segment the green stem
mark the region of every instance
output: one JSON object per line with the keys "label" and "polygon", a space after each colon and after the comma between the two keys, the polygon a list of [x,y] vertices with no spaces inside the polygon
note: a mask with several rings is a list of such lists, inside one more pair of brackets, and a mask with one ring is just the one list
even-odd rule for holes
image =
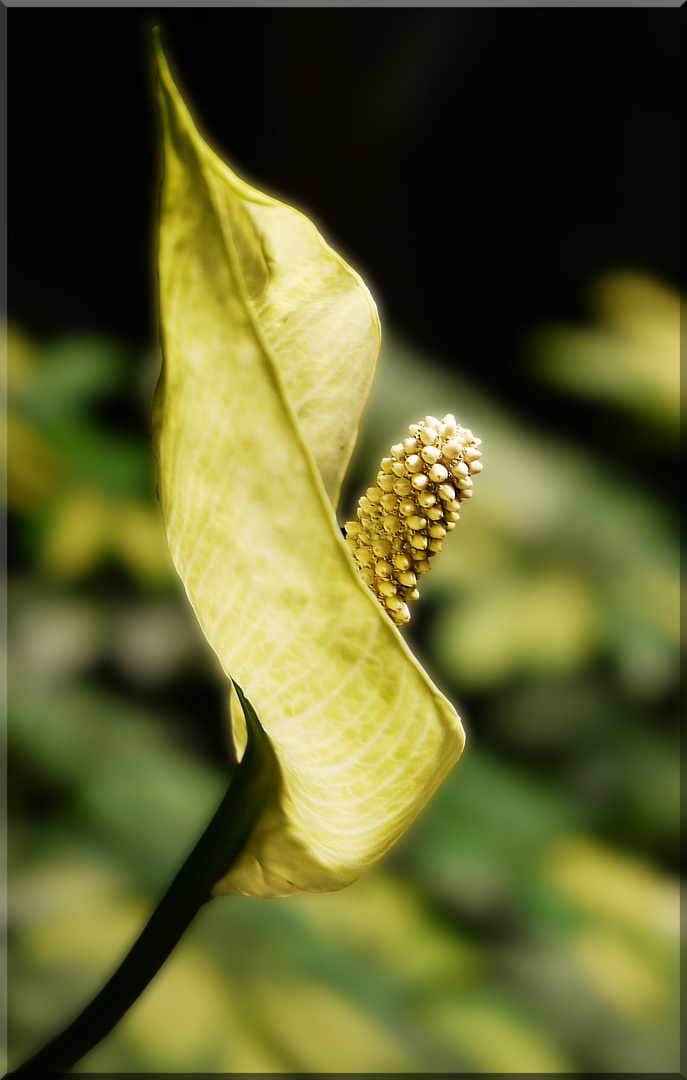
{"label": "green stem", "polygon": [[180,869],[137,940],[119,967],[102,989],[70,1025],[8,1076],[29,1073],[60,1073],[68,1070],[108,1034],[152,980],[202,906],[210,899],[213,886],[224,876],[243,848],[275,778],[271,748],[252,708],[237,686],[248,724],[249,738],[243,759],[234,773],[222,802],[197,844]]}

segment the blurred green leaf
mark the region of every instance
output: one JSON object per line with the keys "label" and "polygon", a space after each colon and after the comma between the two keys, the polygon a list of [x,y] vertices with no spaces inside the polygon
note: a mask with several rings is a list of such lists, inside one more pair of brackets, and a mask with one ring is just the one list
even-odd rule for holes
{"label": "blurred green leaf", "polygon": [[130,861],[142,878],[159,888],[177,867],[213,813],[226,786],[226,776],[194,757],[189,758],[188,751],[172,738],[162,722],[116,697],[84,684],[42,689],[15,685],[9,701],[9,742],[15,756],[17,776],[40,768],[59,785],[81,817],[115,846],[120,860]]}
{"label": "blurred green leaf", "polygon": [[41,346],[31,343],[15,328],[11,326],[8,344],[8,363],[12,374],[9,381],[11,405],[41,429],[49,430],[81,416],[93,402],[101,399],[123,386],[131,365],[131,354],[123,345],[109,338],[77,335],[60,339]]}
{"label": "blurred green leaf", "polygon": [[427,890],[450,904],[469,911],[492,905],[499,911],[505,899],[512,901],[546,845],[575,826],[582,816],[579,809],[561,793],[498,760],[479,746],[477,740],[472,750],[470,768],[459,767],[442,788],[411,832],[402,850],[415,878],[424,882]]}
{"label": "blurred green leaf", "polygon": [[592,289],[591,300],[600,323],[596,330],[561,326],[542,328],[533,333],[527,345],[535,369],[549,381],[567,391],[599,399],[650,420],[661,442],[668,438],[674,446],[678,435],[680,401],[679,386],[680,296],[668,287],[640,273],[617,272],[599,280]]}

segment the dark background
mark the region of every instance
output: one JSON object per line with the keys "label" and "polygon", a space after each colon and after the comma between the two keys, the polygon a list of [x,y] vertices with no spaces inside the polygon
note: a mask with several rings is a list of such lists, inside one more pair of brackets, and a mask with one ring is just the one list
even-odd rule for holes
{"label": "dark background", "polygon": [[[336,247],[341,245],[369,283],[385,318],[415,343],[471,368],[471,376],[527,412],[542,415],[542,386],[533,387],[514,356],[513,344],[525,328],[552,317],[580,317],[589,280],[609,269],[628,264],[677,285],[678,12],[670,10],[299,10],[13,11],[9,19],[10,310],[14,318],[39,335],[86,328],[116,333],[141,344],[155,336],[151,262],[158,145],[149,28],[159,22],[172,67],[209,141],[259,185],[307,209]],[[571,421],[565,401],[552,395],[546,406],[553,427]]]}

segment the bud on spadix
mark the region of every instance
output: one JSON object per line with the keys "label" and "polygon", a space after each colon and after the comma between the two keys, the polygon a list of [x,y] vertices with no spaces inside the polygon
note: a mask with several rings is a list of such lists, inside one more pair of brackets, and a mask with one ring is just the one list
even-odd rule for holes
{"label": "bud on spadix", "polygon": [[359,501],[358,520],[345,524],[346,540],[358,565],[362,577],[397,626],[401,626],[409,620],[408,602],[418,598],[418,578],[430,569],[430,562],[458,521],[461,500],[472,496],[472,476],[482,470],[479,447],[482,442],[457,424],[450,413],[441,421],[431,416],[408,428],[408,437],[391,448],[390,455],[382,460],[376,483]]}

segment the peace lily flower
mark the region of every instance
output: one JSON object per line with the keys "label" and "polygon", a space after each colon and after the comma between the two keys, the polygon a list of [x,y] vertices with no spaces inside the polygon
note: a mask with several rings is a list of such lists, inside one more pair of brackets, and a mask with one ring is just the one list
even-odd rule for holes
{"label": "peace lily flower", "polygon": [[231,683],[231,720],[239,760],[250,738],[256,740],[264,794],[246,829],[247,841],[212,893],[268,896],[343,888],[375,862],[405,830],[460,756],[465,738],[458,715],[412,655],[393,622],[403,623],[419,577],[458,517],[458,504],[480,466],[476,440],[449,416],[442,421],[427,416],[382,464],[376,488],[369,490],[344,540],[335,510],[378,354],[380,333],[375,304],[360,277],[329,247],[306,216],[247,185],[207,146],[191,120],[158,43],[159,89],[165,147],[159,246],[160,313],[164,362],[154,410],[159,492],[171,554],[201,626]]}

